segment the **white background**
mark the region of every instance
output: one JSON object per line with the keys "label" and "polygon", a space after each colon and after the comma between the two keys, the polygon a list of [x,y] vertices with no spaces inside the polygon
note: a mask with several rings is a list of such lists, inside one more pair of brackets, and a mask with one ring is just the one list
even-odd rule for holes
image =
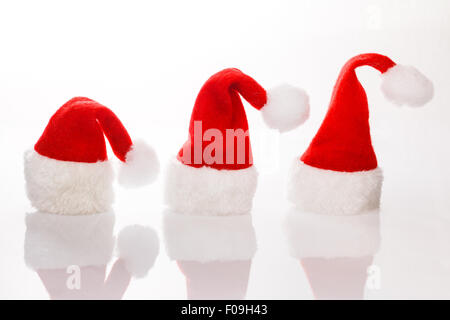
{"label": "white background", "polygon": [[[450,2],[445,0],[421,1],[323,1],[28,1],[0,1],[0,200],[0,298],[48,298],[47,293],[36,273],[25,266],[23,259],[24,214],[33,211],[25,195],[23,172],[23,152],[37,141],[52,114],[72,96],[87,96],[109,107],[118,115],[132,136],[146,139],[157,151],[163,166],[178,150],[186,138],[190,114],[198,91],[210,75],[226,67],[238,67],[266,88],[285,82],[301,86],[309,92],[311,99],[311,118],[304,126],[281,136],[265,127],[258,112],[247,105],[250,131],[254,148],[254,161],[260,176],[253,212],[260,249],[254,259],[248,287],[247,298],[313,298],[311,291],[299,262],[289,256],[280,224],[287,205],[284,192],[285,179],[291,160],[304,151],[324,117],[335,79],[346,60],[359,53],[376,52],[388,55],[397,63],[414,65],[435,83],[435,98],[422,109],[397,108],[385,100],[379,89],[380,81],[378,71],[363,67],[357,72],[369,98],[373,143],[385,177],[382,199],[383,245],[375,260],[382,272],[381,289],[367,292],[367,297],[408,298],[450,298],[450,274],[450,153],[449,149],[450,127],[450,61]],[[117,230],[130,223],[147,224],[160,231],[164,169],[155,184],[138,190],[116,189]],[[168,259],[163,247],[154,267],[145,279],[133,281],[125,298],[182,298],[186,296],[184,278],[175,264]]]}

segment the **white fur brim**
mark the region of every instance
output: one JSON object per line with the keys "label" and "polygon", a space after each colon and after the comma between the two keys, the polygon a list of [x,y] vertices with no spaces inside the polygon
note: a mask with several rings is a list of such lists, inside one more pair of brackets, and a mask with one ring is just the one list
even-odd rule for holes
{"label": "white fur brim", "polygon": [[192,167],[183,164],[176,159],[172,159],[169,165],[166,176],[165,195],[165,201],[169,208],[175,211],[193,215],[220,216],[237,215],[249,213],[251,211],[253,199],[256,189],[258,175],[256,169],[252,166],[246,169],[236,170],[218,170],[207,167],[197,168]]}
{"label": "white fur brim", "polygon": [[105,265],[111,258],[114,246],[114,241],[113,230],[115,218],[113,213],[103,213],[90,215],[76,216],[67,216],[48,213],[37,212],[28,214],[26,218],[25,251],[25,260],[27,265],[34,269],[60,269],[65,268],[71,265],[84,266],[88,266]]}
{"label": "white fur brim", "polygon": [[305,164],[296,158],[290,173],[288,188],[288,198],[296,207],[302,211],[328,215],[355,215],[379,209],[381,190],[383,178],[381,169],[377,168],[373,170],[354,172],[340,172],[316,168]]}
{"label": "white fur brim", "polygon": [[350,257],[361,257],[375,254],[379,250],[380,242],[379,215],[377,210],[363,214],[350,216],[335,216],[301,212],[293,208],[285,217],[284,228],[287,238],[291,255],[296,258],[318,257],[323,258]]}
{"label": "white fur brim", "polygon": [[198,216],[186,215],[168,211],[164,213],[163,226],[165,247],[170,258],[174,260],[187,261],[207,262],[214,261],[228,261],[247,260],[252,258],[256,251],[256,237],[252,221],[251,215],[227,216],[222,217],[214,216]]}
{"label": "white fur brim", "polygon": [[33,206],[41,211],[63,215],[79,215],[99,213],[109,211],[113,202],[114,196],[112,185],[114,177],[114,173],[111,165],[108,161],[93,163],[85,163],[55,160],[41,155],[34,150],[30,150],[25,153],[24,165],[27,194]]}

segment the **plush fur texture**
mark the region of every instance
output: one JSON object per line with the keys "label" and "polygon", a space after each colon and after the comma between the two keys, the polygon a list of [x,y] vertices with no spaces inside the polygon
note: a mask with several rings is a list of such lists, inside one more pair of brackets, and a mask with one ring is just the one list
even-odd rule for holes
{"label": "plush fur texture", "polygon": [[383,178],[381,169],[378,168],[370,171],[352,172],[340,172],[315,168],[305,164],[296,158],[290,172],[288,187],[288,199],[299,209],[303,211],[326,215],[356,215],[378,209],[380,201],[382,182]]}
{"label": "plush fur texture", "polygon": [[163,227],[165,244],[168,254],[171,259],[182,261],[195,261],[199,262],[222,261],[248,260],[252,258],[256,251],[256,238],[250,214],[235,216],[220,217],[214,216],[198,216],[182,214],[169,210],[164,213]]}
{"label": "plush fur texture", "polygon": [[273,129],[277,129],[281,132],[289,131],[304,123],[309,118],[309,98],[304,90],[285,84],[286,85],[281,85],[272,89],[267,92],[267,103],[261,110],[263,118],[267,125]]}
{"label": "plush fur texture", "polygon": [[158,174],[160,166],[156,152],[142,140],[136,140],[130,150],[126,155],[126,162],[122,163],[118,178],[119,184],[129,187],[138,187],[150,183],[155,180]]}
{"label": "plush fur texture", "polygon": [[360,257],[374,254],[378,251],[381,239],[379,225],[379,215],[377,210],[372,211],[357,215],[347,216],[342,216],[322,215],[314,213],[307,213],[292,209],[286,216],[284,222],[284,227],[287,237],[291,255],[296,258],[303,258],[316,257],[325,258],[348,257]]}
{"label": "plush fur texture", "polygon": [[172,209],[186,215],[203,215],[218,216],[239,215],[249,213],[252,207],[253,198],[256,190],[258,173],[253,166],[246,169],[236,170],[218,170],[206,167],[200,168],[194,168],[180,163],[177,159],[173,159],[169,164],[166,176],[165,193],[165,203]]}
{"label": "plush fur texture", "polygon": [[114,176],[113,169],[108,161],[93,163],[86,163],[54,160],[39,154],[35,150],[31,150],[25,153],[25,162],[24,164],[27,194],[33,206],[41,211],[62,215],[87,215],[109,211],[113,202],[114,196],[112,185]]}
{"label": "plush fur texture", "polygon": [[397,105],[401,105],[405,104],[414,107],[422,106],[431,100],[433,96],[434,90],[432,82],[423,75],[422,73],[412,66],[396,65],[382,74],[382,83],[381,87],[382,91],[387,98]]}
{"label": "plush fur texture", "polygon": [[114,246],[113,228],[115,219],[113,213],[103,213],[84,216],[66,216],[49,213],[37,212],[26,215],[25,252],[25,260],[27,265],[34,269],[61,269],[71,265],[86,266],[106,265],[111,258]]}
{"label": "plush fur texture", "polygon": [[117,247],[119,257],[125,260],[127,270],[135,277],[144,277],[154,264],[154,263],[159,252],[159,240],[155,231],[151,228],[138,225],[131,225],[133,226],[128,226],[121,230],[118,236]]}

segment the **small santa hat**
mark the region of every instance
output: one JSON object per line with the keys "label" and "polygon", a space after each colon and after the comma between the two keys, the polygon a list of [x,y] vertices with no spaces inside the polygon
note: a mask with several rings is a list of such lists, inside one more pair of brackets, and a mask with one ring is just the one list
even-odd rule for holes
{"label": "small santa hat", "polygon": [[[179,152],[177,158],[172,160],[168,168],[165,195],[167,204],[173,215],[167,217],[166,223],[174,223],[176,227],[166,227],[167,230],[179,230],[176,216],[186,222],[183,233],[185,239],[173,241],[180,245],[190,247],[189,242],[195,245],[200,243],[208,243],[209,247],[214,248],[201,253],[217,259],[232,259],[234,255],[230,251],[230,243],[235,243],[239,238],[243,241],[253,240],[251,219],[244,217],[250,213],[257,182],[257,173],[252,163],[252,155],[246,115],[240,95],[255,108],[262,111],[263,118],[268,125],[281,131],[290,130],[301,124],[307,119],[309,112],[308,97],[304,91],[287,85],[278,87],[268,92],[253,79],[239,70],[231,68],[220,71],[208,79],[201,89],[195,102],[190,122],[188,141],[184,145]],[[256,249],[255,244],[242,245],[248,253],[236,252],[236,258],[247,259]],[[201,234],[212,234],[212,238],[199,239],[198,228],[206,228]],[[220,246],[226,246],[216,253],[211,255],[211,251]],[[242,230],[243,225],[247,226],[248,232]],[[233,234],[233,230],[237,230],[238,236]]]}
{"label": "small santa hat", "polygon": [[115,114],[108,108],[88,98],[76,97],[65,103],[51,118],[41,137],[35,145],[33,150],[29,150],[25,156],[25,174],[28,196],[34,207],[44,212],[71,215],[92,214],[109,211],[113,200],[112,182],[113,174],[111,165],[107,160],[107,155],[104,134],[108,139],[114,153],[123,163],[119,177],[119,182],[124,185],[135,186],[147,183],[154,179],[159,169],[159,164],[155,152],[143,142],[137,142],[133,143],[125,128]]}
{"label": "small santa hat", "polygon": [[373,53],[359,55],[349,60],[342,69],[335,86],[327,114],[319,130],[306,151],[300,158],[295,160],[288,188],[288,197],[302,212],[318,213],[330,215],[355,215],[375,210],[379,208],[382,180],[382,173],[377,164],[377,160],[372,146],[370,133],[368,104],[366,94],[355,73],[356,68],[362,66],[370,66],[382,72],[382,91],[388,99],[399,105],[421,106],[430,101],[433,95],[433,84],[414,67],[397,65],[388,57]]}

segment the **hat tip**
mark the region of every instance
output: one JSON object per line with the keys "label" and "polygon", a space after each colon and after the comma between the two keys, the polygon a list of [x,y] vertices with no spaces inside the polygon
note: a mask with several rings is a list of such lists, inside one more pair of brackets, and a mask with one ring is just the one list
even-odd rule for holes
{"label": "hat tip", "polygon": [[121,166],[118,179],[120,185],[127,187],[139,187],[153,182],[156,178],[159,172],[160,164],[156,153],[154,149],[143,141],[138,139],[132,146],[126,155],[126,161]]}
{"label": "hat tip", "polygon": [[265,122],[268,126],[281,132],[289,131],[303,124],[308,119],[310,110],[309,103],[309,98],[306,92],[302,89],[287,84],[283,84],[273,88],[267,92],[267,102],[261,111]]}
{"label": "hat tip", "polygon": [[430,101],[434,94],[434,89],[433,84],[429,79],[413,66],[400,65],[396,65],[382,74],[382,82],[381,89],[386,98],[397,105],[407,105],[413,107],[419,107],[424,105]]}

